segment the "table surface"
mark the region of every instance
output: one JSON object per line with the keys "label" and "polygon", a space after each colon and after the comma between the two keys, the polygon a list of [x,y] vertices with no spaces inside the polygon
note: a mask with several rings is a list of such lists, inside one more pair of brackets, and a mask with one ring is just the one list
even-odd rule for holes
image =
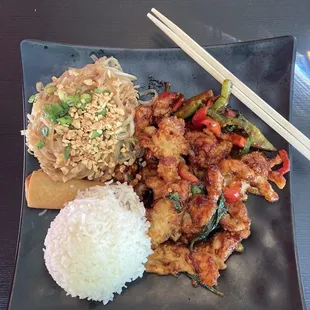
{"label": "table surface", "polygon": [[[18,132],[22,127],[22,77],[19,46],[20,41],[27,38],[67,43],[115,47],[148,48],[170,47],[174,45],[146,18],[146,14],[153,6],[172,19],[202,45],[257,39],[290,34],[297,38],[297,60],[295,68],[295,82],[292,120],[295,125],[310,137],[310,125],[308,121],[310,114],[310,0],[262,0],[258,1],[248,0],[161,0],[156,1],[146,0],[93,0],[89,1],[81,0],[27,0],[3,0],[0,4],[0,104],[1,108],[0,119],[0,130],[2,149],[0,153],[0,186],[2,194],[0,205],[0,309],[6,309],[15,263],[15,256],[18,234],[23,177],[23,140]],[[310,163],[294,150],[292,180],[296,238],[303,289],[307,306],[310,310],[310,263],[307,250],[310,231],[310,210],[308,210],[308,193],[310,186]]]}

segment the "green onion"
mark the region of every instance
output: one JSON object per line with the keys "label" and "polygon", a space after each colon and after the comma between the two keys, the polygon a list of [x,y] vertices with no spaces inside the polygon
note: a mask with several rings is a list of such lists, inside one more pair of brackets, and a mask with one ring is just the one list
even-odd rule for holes
{"label": "green onion", "polygon": [[103,110],[99,112],[96,112],[95,114],[96,116],[103,115],[101,116],[106,116],[107,112],[107,109],[105,108],[103,108]]}
{"label": "green onion", "polygon": [[30,96],[29,100],[28,98],[28,103],[34,103],[36,101],[37,97],[36,93],[35,95]]}
{"label": "green onion", "polygon": [[71,124],[73,120],[71,116],[67,115],[63,117],[57,119],[57,122],[61,125],[69,125]]}
{"label": "green onion", "polygon": [[65,100],[66,103],[70,106],[75,106],[75,108],[77,104],[80,100],[80,96],[78,95],[74,95],[72,96],[67,96]]}
{"label": "green onion", "polygon": [[71,149],[71,143],[69,143],[65,148],[64,154],[64,158],[67,159],[69,158]]}
{"label": "green onion", "polygon": [[86,104],[91,102],[91,95],[86,93],[84,95],[83,93],[80,97],[80,101],[84,104],[86,103]]}
{"label": "green onion", "polygon": [[48,137],[49,133],[49,128],[47,126],[43,126],[40,130],[42,136],[44,137]]}
{"label": "green onion", "polygon": [[81,109],[84,110],[86,109],[86,105],[91,102],[91,95],[89,94],[83,94],[80,96],[80,100],[82,104],[81,105]]}
{"label": "green onion", "polygon": [[104,130],[96,130],[92,131],[92,132],[90,136],[90,139],[95,139],[93,138],[99,137],[103,134]]}
{"label": "green onion", "polygon": [[48,118],[55,123],[56,123],[58,119],[64,116],[68,113],[70,107],[69,106],[66,102],[61,102],[63,103],[58,103],[52,104],[47,108],[44,109],[44,111],[47,117]]}
{"label": "green onion", "polygon": [[37,143],[37,147],[39,150],[43,148],[45,146],[45,142],[43,140],[39,140]]}
{"label": "green onion", "polygon": [[48,86],[45,86],[44,90],[47,94],[51,95],[55,92],[57,88],[55,86],[51,85],[46,85]]}

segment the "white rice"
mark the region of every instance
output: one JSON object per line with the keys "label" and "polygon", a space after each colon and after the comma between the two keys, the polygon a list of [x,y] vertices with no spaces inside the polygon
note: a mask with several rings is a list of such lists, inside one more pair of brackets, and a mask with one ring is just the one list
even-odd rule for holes
{"label": "white rice", "polygon": [[62,209],[51,224],[45,240],[44,258],[47,269],[57,284],[73,297],[85,298],[103,302],[105,304],[113,300],[114,293],[120,294],[123,288],[126,288],[126,283],[142,276],[145,269],[144,264],[151,253],[151,243],[147,233],[149,224],[146,220],[144,207],[131,187],[125,184],[97,186],[79,193],[74,201],[68,203],[66,207]]}

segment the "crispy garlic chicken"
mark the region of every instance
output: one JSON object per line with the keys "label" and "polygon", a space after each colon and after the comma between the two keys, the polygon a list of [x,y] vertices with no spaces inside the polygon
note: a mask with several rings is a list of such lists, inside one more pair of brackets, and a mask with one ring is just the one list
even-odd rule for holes
{"label": "crispy garlic chicken", "polygon": [[[243,252],[241,241],[249,237],[251,222],[245,204],[249,193],[262,196],[269,202],[275,202],[280,198],[269,182],[275,183],[280,190],[285,186],[286,181],[283,175],[289,171],[290,164],[287,152],[283,150],[276,152],[274,147],[257,128],[236,111],[227,107],[231,86],[230,81],[225,80],[222,86],[221,96],[215,97],[212,91],[207,91],[185,101],[183,94],[164,92],[149,106],[137,106],[135,115],[136,137],[140,146],[145,152],[145,162],[134,174],[134,185],[138,194],[143,201],[148,197],[147,210],[147,218],[151,225],[148,232],[152,242],[153,253],[149,257],[146,266],[147,272],[163,275],[185,273],[191,278],[194,284],[200,284],[208,288],[213,292],[221,294],[212,286],[217,285],[220,271],[227,267],[226,261],[233,252]],[[274,156],[266,156],[263,151],[272,151]],[[118,176],[124,179],[124,173]]]}

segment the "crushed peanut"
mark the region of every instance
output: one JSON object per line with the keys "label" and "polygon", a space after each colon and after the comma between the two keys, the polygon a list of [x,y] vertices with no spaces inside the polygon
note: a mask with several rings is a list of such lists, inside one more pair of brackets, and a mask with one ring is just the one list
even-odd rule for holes
{"label": "crushed peanut", "polygon": [[[64,147],[71,145],[70,157],[71,161],[71,167],[76,167],[80,163],[95,173],[87,177],[90,179],[99,178],[104,175],[112,175],[117,162],[114,157],[114,151],[118,141],[117,134],[121,129],[122,123],[124,120],[125,114],[123,110],[119,108],[115,108],[110,102],[113,97],[113,93],[105,94],[93,94],[91,102],[87,104],[84,110],[78,109],[74,106],[70,107],[68,114],[73,118],[70,128],[66,125],[59,125],[55,126],[55,130],[60,133],[64,133],[62,141]],[[128,150],[123,144],[120,150],[124,157],[128,154]],[[66,166],[61,169],[64,174],[68,173],[69,159]],[[105,106],[106,112],[106,116],[99,115]],[[84,84],[91,86],[92,80],[85,80]],[[130,165],[127,161],[124,165]],[[94,117],[97,113],[99,117]]]}

